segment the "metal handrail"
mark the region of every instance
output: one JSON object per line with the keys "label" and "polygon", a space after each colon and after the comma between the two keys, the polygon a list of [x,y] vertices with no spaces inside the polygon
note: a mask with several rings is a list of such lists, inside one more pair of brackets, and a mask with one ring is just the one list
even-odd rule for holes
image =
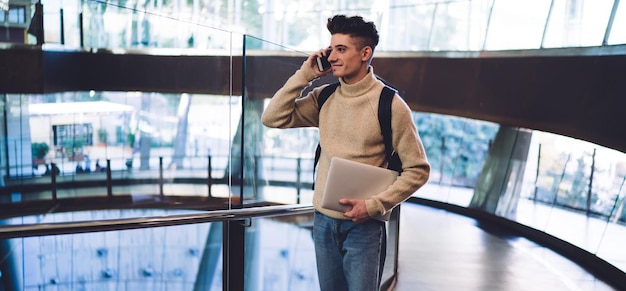
{"label": "metal handrail", "polygon": [[5,225],[0,227],[0,239],[67,234],[135,229],[180,225],[238,220],[244,220],[257,217],[270,217],[312,213],[314,209],[312,204],[296,204],[292,205],[267,206],[238,209],[209,211],[205,213],[187,214],[156,217],[147,217],[105,220],[50,223],[27,224],[15,225]]}

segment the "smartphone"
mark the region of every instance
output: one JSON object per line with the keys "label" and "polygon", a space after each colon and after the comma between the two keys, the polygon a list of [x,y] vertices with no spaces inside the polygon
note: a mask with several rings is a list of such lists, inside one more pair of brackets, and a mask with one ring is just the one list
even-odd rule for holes
{"label": "smartphone", "polygon": [[326,55],[325,56],[320,58],[319,56],[317,59],[318,70],[322,72],[328,70],[331,66],[330,61],[329,63],[328,58],[332,50],[331,51],[330,49],[326,51]]}

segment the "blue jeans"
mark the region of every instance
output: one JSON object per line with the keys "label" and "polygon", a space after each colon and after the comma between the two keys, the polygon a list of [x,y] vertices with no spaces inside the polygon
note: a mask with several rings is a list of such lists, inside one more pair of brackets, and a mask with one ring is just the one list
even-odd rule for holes
{"label": "blue jeans", "polygon": [[322,291],[336,290],[341,291],[351,290],[356,291],[375,291],[379,289],[386,253],[386,226],[384,222],[372,219],[362,223],[355,223],[350,220],[341,220],[330,218],[316,211],[314,215],[313,237],[315,248],[318,274],[320,287]]}

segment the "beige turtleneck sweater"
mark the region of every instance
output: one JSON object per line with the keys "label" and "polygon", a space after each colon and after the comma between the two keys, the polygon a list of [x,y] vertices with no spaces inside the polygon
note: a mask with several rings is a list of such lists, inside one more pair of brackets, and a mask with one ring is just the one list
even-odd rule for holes
{"label": "beige turtleneck sweater", "polygon": [[[380,167],[387,167],[385,147],[377,115],[379,99],[384,84],[376,78],[371,67],[366,77],[355,84],[346,84],[340,79],[341,84],[325,103],[320,113],[318,110],[317,99],[323,86],[314,89],[305,96],[299,98],[302,90],[318,77],[313,69],[305,62],[299,70],[287,80],[283,87],[276,92],[262,116],[262,123],[268,127],[279,128],[318,127],[322,151],[317,169],[313,202],[314,207],[323,214],[338,219],[348,219],[340,212],[321,208],[322,195],[331,158],[334,156]],[[397,151],[402,162],[403,171],[396,181],[386,190],[365,201],[370,217],[388,217],[388,211],[408,198],[427,182],[430,169],[418,132],[412,120],[410,108],[397,94],[392,103],[392,138],[393,148]]]}

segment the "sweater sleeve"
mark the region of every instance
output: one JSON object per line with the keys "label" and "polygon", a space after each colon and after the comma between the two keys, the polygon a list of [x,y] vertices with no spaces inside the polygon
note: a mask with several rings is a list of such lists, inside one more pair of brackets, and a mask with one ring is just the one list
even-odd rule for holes
{"label": "sweater sleeve", "polygon": [[429,177],[430,171],[430,165],[427,159],[423,145],[420,137],[411,115],[411,111],[407,104],[397,95],[393,98],[392,107],[392,143],[401,160],[403,171],[394,183],[385,191],[376,195],[370,199],[366,200],[366,206],[370,217],[375,217],[379,215],[384,215],[396,206],[407,199],[426,183]]}
{"label": "sweater sleeve", "polygon": [[315,90],[300,98],[302,92],[306,87],[311,85],[311,82],[318,77],[313,69],[305,62],[286,82],[274,95],[262,115],[262,122],[265,126],[273,128],[317,127],[319,123],[319,119],[317,105],[317,97],[319,90]]}

